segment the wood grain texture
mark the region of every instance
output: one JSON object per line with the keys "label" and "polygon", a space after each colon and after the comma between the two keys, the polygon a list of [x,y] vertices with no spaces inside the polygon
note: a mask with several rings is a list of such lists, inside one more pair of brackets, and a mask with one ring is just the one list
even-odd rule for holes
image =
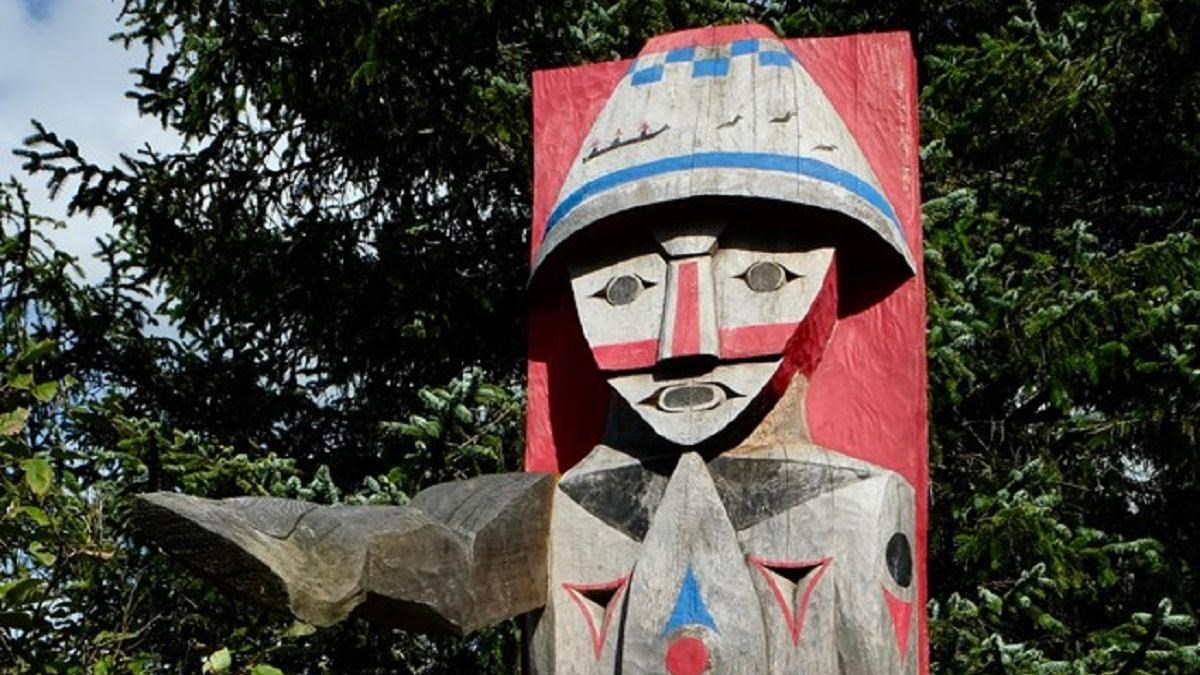
{"label": "wood grain texture", "polygon": [[[912,573],[913,491],[898,474],[805,442],[790,441],[720,455],[706,463],[695,453],[641,459],[602,445],[559,481],[552,524],[547,608],[530,621],[530,671],[537,673],[663,673],[671,646],[704,647],[707,672],[839,675],[911,675],[918,672],[916,586]],[[623,507],[634,513],[649,513],[650,527],[638,538],[626,523],[609,521]],[[618,593],[585,598],[571,590],[618,586]],[[621,486],[640,487],[622,495]]]}
{"label": "wood grain texture", "polygon": [[328,626],[356,613],[382,624],[420,632],[461,634],[544,605],[546,582],[546,543],[553,478],[547,474],[518,473],[493,475],[434,487],[416,496],[410,506],[325,506],[274,498],[243,498],[210,500],[171,493],[142,495],[135,513],[138,530],[192,569],[254,602],[288,612],[314,625]]}
{"label": "wood grain texture", "polygon": [[706,646],[711,673],[768,673],[768,657],[759,602],[744,556],[709,473],[699,455],[691,452],[682,456],[670,480],[640,552],[630,585],[628,604],[623,626],[622,672],[664,672],[667,653],[674,641],[687,637],[700,640]]}
{"label": "wood grain texture", "polygon": [[[897,474],[810,444],[767,448],[754,453],[752,461],[795,463],[798,490],[815,479],[827,481],[824,491],[808,492],[809,498],[782,509],[738,532],[739,542],[750,558],[774,562],[778,575],[759,573],[755,579],[768,635],[773,672],[809,672],[851,675],[916,674],[917,662],[910,626],[915,617],[915,587],[910,576],[902,587],[892,575],[887,558],[887,543],[898,533],[911,540],[914,524],[913,513],[914,495],[910,486]],[[805,598],[809,576],[792,583],[787,577],[787,565],[828,560],[828,565]],[[890,613],[887,594],[907,605],[906,625],[898,628]],[[793,639],[788,622],[803,610],[804,624],[798,640]],[[791,613],[780,606],[778,589],[782,591]],[[897,634],[903,632],[904,644],[897,645]]]}
{"label": "wood grain texture", "polygon": [[[628,580],[637,557],[638,543],[605,526],[569,499],[556,500],[551,544],[550,580],[546,607],[532,632],[532,672],[552,674],[591,673],[615,673],[622,637],[624,612],[628,598]],[[577,588],[612,586],[618,591],[607,597],[596,595],[580,597]]]}

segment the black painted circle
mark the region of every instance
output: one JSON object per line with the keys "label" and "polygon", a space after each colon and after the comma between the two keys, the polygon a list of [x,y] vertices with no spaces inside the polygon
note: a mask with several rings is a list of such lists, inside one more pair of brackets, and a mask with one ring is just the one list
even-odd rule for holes
{"label": "black painted circle", "polygon": [[642,281],[634,275],[620,275],[610,280],[605,289],[605,297],[609,304],[616,306],[625,305],[634,301],[642,289]]}
{"label": "black painted circle", "polygon": [[886,549],[886,563],[890,574],[897,584],[902,587],[907,588],[912,580],[912,570],[913,564],[911,547],[907,536],[902,533],[895,533],[888,542]]}
{"label": "black painted circle", "polygon": [[756,292],[768,292],[777,290],[783,286],[786,280],[785,270],[779,264],[772,262],[756,262],[745,272],[745,279],[748,286]]}

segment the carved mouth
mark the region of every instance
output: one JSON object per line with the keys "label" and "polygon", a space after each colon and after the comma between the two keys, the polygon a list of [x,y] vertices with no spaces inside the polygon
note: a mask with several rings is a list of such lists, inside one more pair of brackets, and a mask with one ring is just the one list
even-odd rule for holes
{"label": "carved mouth", "polygon": [[640,403],[652,406],[664,412],[675,413],[709,410],[717,407],[730,398],[737,397],[737,393],[721,385],[713,383],[687,383],[668,386],[659,389]]}

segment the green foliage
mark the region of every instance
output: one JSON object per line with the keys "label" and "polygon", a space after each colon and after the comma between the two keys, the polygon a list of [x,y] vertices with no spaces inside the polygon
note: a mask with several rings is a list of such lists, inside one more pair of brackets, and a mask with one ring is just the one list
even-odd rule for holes
{"label": "green foliage", "polygon": [[[5,324],[0,364],[0,467],[0,673],[148,673],[205,672],[268,675],[314,667],[323,672],[416,672],[433,663],[458,671],[510,669],[517,652],[513,627],[507,625],[465,641],[433,640],[348,625],[314,635],[312,627],[293,624],[249,607],[235,605],[169,561],[130,539],[129,506],[133,494],[163,487],[214,497],[250,494],[288,496],[328,502],[397,503],[429,482],[515,467],[522,399],[508,389],[485,383],[478,369],[443,386],[422,388],[423,411],[381,425],[381,432],[405,437],[411,459],[382,476],[366,477],[357,490],[340,490],[323,466],[304,480],[294,459],[271,453],[245,453],[218,442],[210,431],[184,430],[138,410],[140,400],[108,365],[108,351],[135,337],[138,353],[160,349],[159,338],[146,337],[143,326],[119,323],[122,317],[144,317],[139,307],[121,308],[122,282],[98,288],[81,287],[69,273],[69,259],[53,248],[44,231],[57,225],[29,214],[23,191],[15,182],[0,190],[0,224],[4,229],[0,276]],[[89,346],[83,336],[99,307],[109,307],[107,341]],[[8,245],[21,239],[31,242],[28,248]]]}
{"label": "green foliage", "polygon": [[138,108],[188,140],[178,152],[144,149],[109,167],[88,161],[86,149],[38,124],[20,155],[80,212],[106,211],[117,227],[100,245],[108,276],[93,286],[80,283],[74,261],[51,244],[56,223],[31,213],[18,183],[0,192],[0,673],[327,673],[514,672],[518,650],[514,624],[457,641],[424,639],[355,622],[322,631],[241,605],[130,538],[130,495],[158,488],[208,496],[279,495],[330,503],[399,503],[431,483],[520,466],[525,252],[530,199],[529,71],[633,54],[652,33],[754,18],[793,36],[899,28],[913,30],[921,66],[933,494],[929,554],[933,666],[939,673],[1197,673],[1200,460],[1196,439],[1200,393],[1200,225],[1194,176],[1200,173],[1200,6],[1184,0],[859,2],[671,0],[588,2],[270,0],[248,3],[123,0],[118,42],[149,55],[130,92]]}
{"label": "green foliage", "polygon": [[972,39],[928,49],[923,90],[926,257],[928,287],[934,494],[929,566],[938,618],[933,622],[935,663],[941,672],[1070,673],[1198,673],[1196,615],[1196,489],[1200,463],[1196,440],[1200,371],[1195,360],[1200,312],[1200,213],[1189,195],[1200,158],[1194,143],[1200,87],[1194,48],[1200,11],[1183,3],[1027,3],[1006,6],[993,25]]}
{"label": "green foliage", "polygon": [[1193,673],[1200,664],[1200,645],[1196,640],[1196,620],[1191,614],[1174,612],[1172,602],[1165,598],[1149,605],[1150,611],[1129,613],[1121,600],[1132,593],[1153,593],[1150,581],[1163,573],[1162,546],[1150,538],[1126,541],[1079,523],[1081,519],[1064,512],[1061,477],[1051,466],[1036,461],[1012,472],[1005,486],[992,494],[979,494],[956,514],[957,531],[953,560],[965,582],[974,588],[931,602],[934,670],[949,673],[1136,673],[1145,675]]}
{"label": "green foliage", "polygon": [[77,145],[38,125],[24,153],[32,171],[45,171],[53,190],[79,179],[70,206],[83,211],[106,210],[118,227],[110,246],[138,265],[139,279],[163,284],[164,303],[157,309],[179,329],[185,350],[156,384],[191,395],[156,408],[178,427],[210,429],[229,444],[270,448],[298,459],[307,471],[328,464],[339,483],[389,471],[408,450],[405,435],[380,432],[379,420],[398,420],[418,405],[421,388],[453,379],[466,364],[486,365],[497,381],[517,381],[523,356],[525,253],[531,167],[528,76],[534,68],[610,58],[638,49],[647,36],[679,26],[740,18],[748,8],[729,2],[530,3],[483,0],[424,2],[285,0],[219,5],[129,0],[121,6],[126,29],[114,37],[128,46],[143,45],[158,56],[139,71],[133,96],[139,108],[188,139],[188,149],[172,153],[139,152],[112,168],[88,163]]}

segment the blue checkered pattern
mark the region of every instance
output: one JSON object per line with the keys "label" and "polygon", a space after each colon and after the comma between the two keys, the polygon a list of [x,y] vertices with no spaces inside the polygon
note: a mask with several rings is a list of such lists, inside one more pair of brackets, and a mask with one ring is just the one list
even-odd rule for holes
{"label": "blue checkered pattern", "polygon": [[732,59],[749,57],[757,59],[759,67],[790,67],[795,57],[778,41],[752,38],[709,47],[682,47],[662,53],[646,55],[635,60],[630,67],[631,85],[637,87],[648,85],[661,81],[676,64],[691,64],[690,74],[693,79],[728,76]]}

